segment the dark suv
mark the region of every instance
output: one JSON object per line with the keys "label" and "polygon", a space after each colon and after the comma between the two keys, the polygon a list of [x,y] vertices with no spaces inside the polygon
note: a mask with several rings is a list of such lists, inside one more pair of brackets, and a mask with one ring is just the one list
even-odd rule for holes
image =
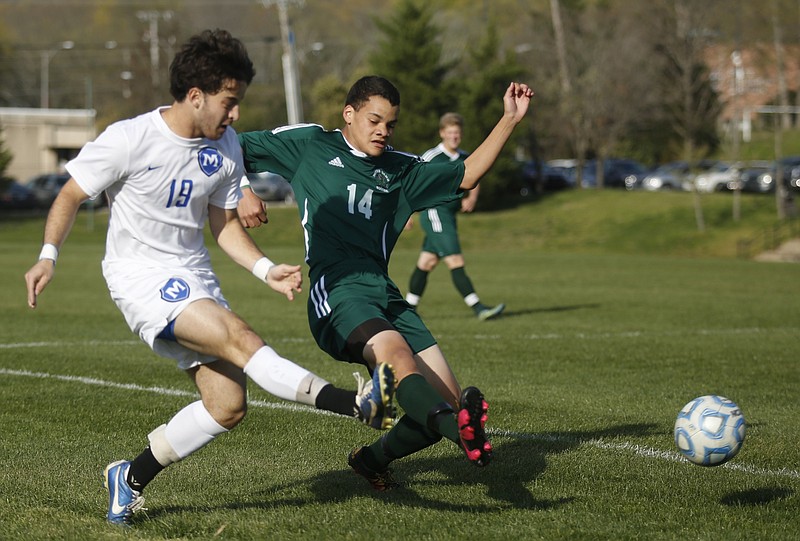
{"label": "dark suv", "polygon": [[66,173],[52,173],[35,176],[26,184],[33,192],[37,202],[37,205],[43,208],[49,208],[61,189],[69,179],[70,175]]}

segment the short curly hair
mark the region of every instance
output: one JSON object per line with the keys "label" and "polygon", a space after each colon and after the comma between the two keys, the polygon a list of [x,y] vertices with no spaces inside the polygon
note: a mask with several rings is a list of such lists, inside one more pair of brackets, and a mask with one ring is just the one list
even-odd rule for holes
{"label": "short curly hair", "polygon": [[170,68],[170,93],[177,102],[183,101],[190,89],[195,87],[209,94],[215,94],[221,91],[228,80],[234,80],[250,84],[255,74],[255,69],[242,42],[225,30],[217,29],[204,31],[191,37],[181,48],[172,61]]}

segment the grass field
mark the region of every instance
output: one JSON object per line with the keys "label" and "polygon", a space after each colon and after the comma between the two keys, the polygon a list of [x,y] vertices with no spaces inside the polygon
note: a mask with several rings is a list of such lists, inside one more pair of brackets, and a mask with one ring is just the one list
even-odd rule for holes
{"label": "grass field", "polygon": [[[786,263],[760,263],[735,259],[731,243],[770,221],[770,202],[747,198],[744,225],[730,224],[724,216],[729,200],[708,198],[709,231],[704,237],[693,232],[691,208],[673,194],[596,194],[617,224],[590,212],[589,195],[577,194],[494,213],[482,213],[463,220],[468,269],[484,300],[509,304],[505,318],[479,323],[460,302],[444,268],[434,272],[420,310],[464,384],[479,384],[491,404],[489,424],[497,459],[484,470],[473,467],[446,441],[394,465],[403,489],[380,495],[347,469],[346,454],[351,448],[373,441],[377,433],[355,422],[280,401],[250,385],[251,411],[240,427],[158,477],[146,490],[148,509],[126,533],[104,523],[107,498],[100,475],[107,462],[136,455],[146,444],[146,434],[194,398],[192,385],[170,362],[157,357],[131,334],[110,299],[100,273],[104,215],[96,215],[93,231],[81,215],[59,261],[56,278],[34,312],[26,308],[22,275],[38,254],[43,220],[0,221],[0,539],[433,539],[800,539],[800,406],[799,328],[800,266]],[[342,386],[352,387],[354,367],[331,361],[315,346],[306,325],[305,293],[292,304],[279,297],[214,251],[215,264],[228,300],[279,352]],[[722,467],[702,468],[681,460],[672,443],[672,427],[678,410],[696,395],[717,393],[738,401],[748,421],[747,439],[738,457]],[[254,232],[273,260],[302,261],[296,211],[276,209],[268,229]],[[399,244],[390,268],[403,290],[416,257],[419,233],[413,230]]]}

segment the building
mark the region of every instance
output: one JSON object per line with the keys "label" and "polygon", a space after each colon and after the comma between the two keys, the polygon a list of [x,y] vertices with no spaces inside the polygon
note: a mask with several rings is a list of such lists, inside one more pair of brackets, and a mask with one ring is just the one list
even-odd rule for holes
{"label": "building", "polygon": [[[773,43],[759,43],[736,51],[732,45],[715,45],[705,50],[704,59],[709,68],[711,79],[723,105],[720,120],[728,125],[737,120],[745,140],[748,140],[751,127],[764,121],[763,115],[767,113],[768,106],[777,104],[783,86],[788,96],[787,106],[795,106],[794,99],[800,87],[800,47],[793,45],[783,45],[779,57]],[[779,59],[782,66],[782,73],[778,71]]]}
{"label": "building", "polygon": [[80,109],[0,108],[0,136],[4,141],[5,148],[12,154],[13,158],[5,174],[24,183],[33,176],[46,173],[58,172],[69,159],[73,158],[84,145],[96,137],[95,118],[96,110]]}

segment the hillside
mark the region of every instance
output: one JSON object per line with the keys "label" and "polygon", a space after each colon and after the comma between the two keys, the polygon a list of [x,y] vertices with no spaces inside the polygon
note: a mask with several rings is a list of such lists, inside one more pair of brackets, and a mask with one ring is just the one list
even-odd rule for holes
{"label": "hillside", "polygon": [[[708,194],[701,197],[706,230],[700,233],[696,226],[692,193],[627,192],[609,189],[559,192],[536,199],[514,200],[506,210],[483,211],[461,216],[459,223],[463,250],[467,256],[474,251],[499,252],[511,250],[535,250],[545,252],[615,253],[624,254],[654,254],[684,257],[736,258],[739,241],[753,239],[751,257],[770,248],[765,240],[771,238],[776,221],[775,201],[772,195],[743,194],[741,200],[741,220],[737,223],[732,220],[732,193]],[[270,247],[289,247],[301,249],[303,241],[296,208],[282,206],[269,208],[270,223],[251,233],[267,251]],[[42,217],[13,218],[0,216],[0,234],[3,242],[41,242]],[[103,242],[106,214],[99,212],[91,216],[84,211],[79,216],[68,243]],[[418,226],[402,234],[396,251],[415,251],[420,248],[422,236]],[[800,230],[795,220],[795,237]]]}

